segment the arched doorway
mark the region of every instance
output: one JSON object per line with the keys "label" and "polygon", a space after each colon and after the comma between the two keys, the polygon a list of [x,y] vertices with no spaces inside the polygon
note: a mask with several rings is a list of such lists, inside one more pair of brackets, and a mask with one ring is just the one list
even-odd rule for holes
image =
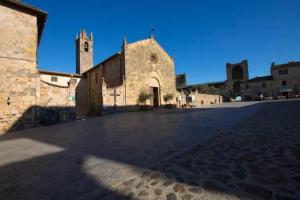
{"label": "arched doorway", "polygon": [[240,82],[241,81],[236,81],[235,83],[234,81],[233,88],[233,93],[234,97],[240,96],[241,91]]}
{"label": "arched doorway", "polygon": [[240,65],[236,65],[238,66],[233,67],[232,72],[232,80],[243,80],[243,69]]}
{"label": "arched doorway", "polygon": [[158,108],[160,104],[160,86],[159,81],[155,78],[153,77],[149,79],[148,84],[150,88],[150,90],[152,93],[152,103],[153,107]]}

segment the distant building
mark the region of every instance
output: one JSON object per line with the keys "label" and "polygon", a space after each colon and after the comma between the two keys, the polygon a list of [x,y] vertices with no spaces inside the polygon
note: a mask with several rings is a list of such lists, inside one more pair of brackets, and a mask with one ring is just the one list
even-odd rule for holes
{"label": "distant building", "polygon": [[[295,98],[299,97],[300,73],[300,62],[288,62],[290,63],[276,65],[274,62],[271,66],[271,75],[259,77],[248,79],[248,68],[240,68],[244,71],[239,74],[244,74],[246,78],[237,80],[231,86],[231,80],[227,80],[225,84],[226,84],[227,95],[230,95],[231,98],[235,98],[237,96],[241,96],[243,100],[247,101],[252,100],[274,99],[291,98]],[[231,71],[232,75],[235,71]]]}
{"label": "distant building", "polygon": [[235,100],[237,97],[242,99],[244,101],[259,100],[276,99],[299,98],[300,94],[299,92],[300,90],[300,62],[289,62],[285,64],[278,64],[272,63],[271,68],[271,75],[258,77],[253,78],[249,79],[248,70],[248,60],[244,60],[239,63],[227,63],[226,65],[227,77],[226,81],[188,85],[184,87],[180,87],[183,92],[188,93],[192,90],[196,90],[200,93],[205,94],[209,94],[222,95],[224,101]]}
{"label": "distant building", "polygon": [[176,76],[176,87],[177,91],[176,96],[177,107],[199,107],[208,105],[215,104],[223,103],[223,95],[221,94],[224,88],[224,82],[199,84],[188,85],[186,79],[186,74],[180,74]]}

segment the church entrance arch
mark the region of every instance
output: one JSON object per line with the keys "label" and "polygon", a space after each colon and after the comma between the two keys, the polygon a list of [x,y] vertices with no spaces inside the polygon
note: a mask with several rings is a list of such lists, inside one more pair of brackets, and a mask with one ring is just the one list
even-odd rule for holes
{"label": "church entrance arch", "polygon": [[152,77],[151,79],[150,77],[148,84],[150,88],[150,92],[152,93],[152,102],[151,102],[153,106],[153,107],[158,108],[160,103],[160,86],[159,82],[156,78]]}
{"label": "church entrance arch", "polygon": [[241,90],[240,81],[236,81],[235,83],[234,81],[233,88],[233,93],[234,97],[240,96]]}

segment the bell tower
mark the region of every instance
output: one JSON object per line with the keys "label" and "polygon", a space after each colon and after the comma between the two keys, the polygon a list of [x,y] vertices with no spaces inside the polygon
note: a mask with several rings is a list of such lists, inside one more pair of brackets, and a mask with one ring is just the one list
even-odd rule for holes
{"label": "bell tower", "polygon": [[85,30],[81,30],[79,34],[77,34],[76,41],[76,72],[77,74],[81,74],[93,67],[93,37],[92,33],[88,36]]}

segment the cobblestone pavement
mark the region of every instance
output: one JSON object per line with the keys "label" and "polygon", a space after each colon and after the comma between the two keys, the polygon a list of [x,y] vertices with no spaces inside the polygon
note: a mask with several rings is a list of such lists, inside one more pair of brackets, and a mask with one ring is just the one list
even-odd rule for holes
{"label": "cobblestone pavement", "polygon": [[293,200],[300,199],[300,101],[286,101],[284,102],[272,102],[263,104],[263,109],[249,119],[214,137],[200,144],[188,151],[171,158],[162,163],[157,169],[151,170],[146,170],[137,177],[125,181],[114,189],[115,193],[104,194],[97,199],[116,199],[116,194],[122,194],[122,199],[160,199],[173,200],[180,199],[184,200],[217,199],[260,199]]}
{"label": "cobblestone pavement", "polygon": [[[119,199],[125,197],[113,191],[114,186],[133,177],[139,176],[144,170],[151,169],[159,164],[167,157],[182,151],[197,142],[206,140],[216,134],[220,134],[219,130],[224,130],[251,116],[262,108],[261,104],[253,102],[235,104],[231,103],[226,104],[227,108],[207,109],[167,110],[160,110],[152,112],[139,112],[125,113],[92,118],[85,120],[13,132],[0,136],[0,199],[17,200],[21,199],[36,200],[46,200],[91,199],[99,197],[103,193],[110,193],[116,195],[111,199]],[[236,105],[242,106],[236,109]]]}

